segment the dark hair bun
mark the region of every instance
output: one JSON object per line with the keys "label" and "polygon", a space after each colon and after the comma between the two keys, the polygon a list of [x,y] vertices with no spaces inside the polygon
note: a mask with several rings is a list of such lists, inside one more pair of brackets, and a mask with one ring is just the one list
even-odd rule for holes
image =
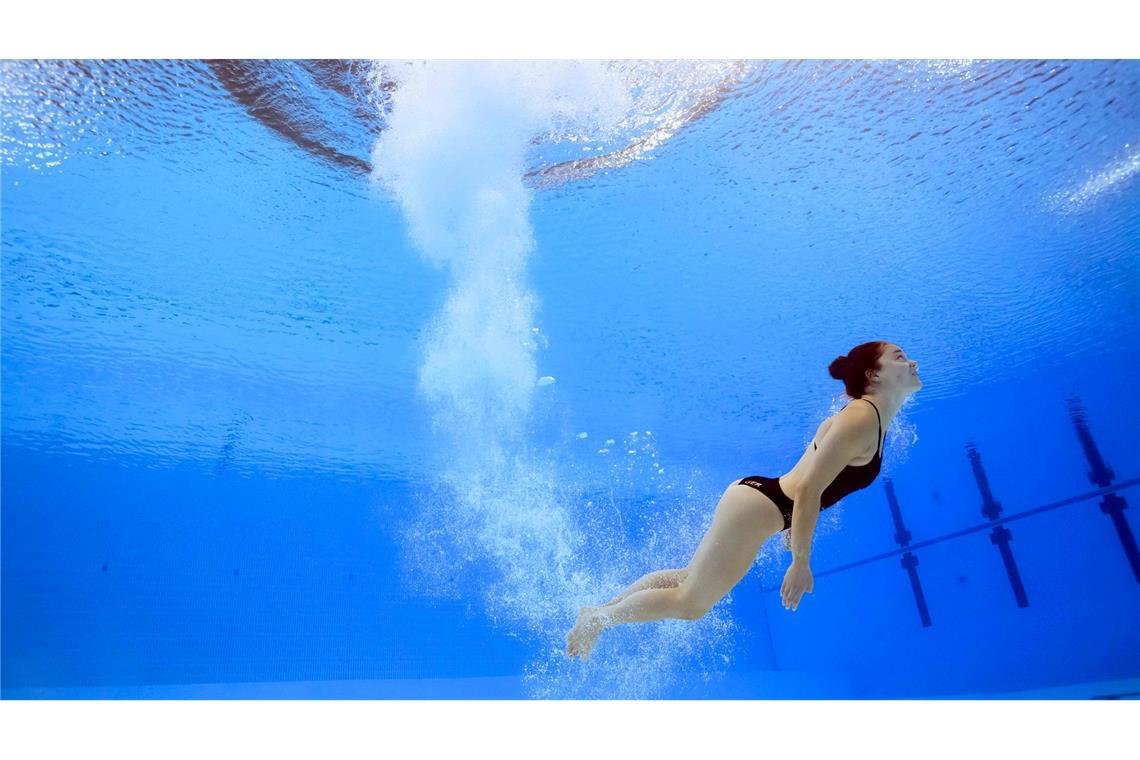
{"label": "dark hair bun", "polygon": [[866,392],[871,382],[867,376],[868,371],[880,370],[880,360],[881,354],[887,343],[880,341],[869,341],[856,346],[845,355],[837,357],[829,366],[830,376],[844,383],[845,391],[850,398],[861,398]]}

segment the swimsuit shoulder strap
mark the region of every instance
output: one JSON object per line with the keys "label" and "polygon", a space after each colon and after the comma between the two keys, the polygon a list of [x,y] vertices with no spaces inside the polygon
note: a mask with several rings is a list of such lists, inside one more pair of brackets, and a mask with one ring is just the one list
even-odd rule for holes
{"label": "swimsuit shoulder strap", "polygon": [[872,405],[875,409],[878,420],[879,425],[879,429],[877,441],[876,455],[879,455],[880,451],[881,441],[882,436],[881,421],[881,416],[877,407],[873,402],[868,399],[861,399],[866,401]]}

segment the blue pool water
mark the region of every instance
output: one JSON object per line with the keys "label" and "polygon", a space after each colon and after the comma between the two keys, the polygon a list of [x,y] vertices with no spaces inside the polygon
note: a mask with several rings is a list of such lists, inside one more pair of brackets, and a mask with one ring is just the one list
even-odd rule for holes
{"label": "blue pool water", "polygon": [[[1135,396],[1140,372],[1140,63],[1136,61],[773,61],[717,62],[11,61],[0,62],[2,94],[2,690],[4,698],[681,698],[1125,697],[1140,692],[1140,454]],[[919,362],[924,383],[887,432],[880,479],[820,514],[812,557],[816,590],[791,614],[777,593],[790,557],[779,537],[765,544],[751,573],[703,619],[627,625],[605,632],[588,663],[565,658],[565,637],[580,605],[604,602],[643,573],[688,562],[727,483],[747,475],[785,473],[845,398],[826,366],[858,342],[895,341]]]}

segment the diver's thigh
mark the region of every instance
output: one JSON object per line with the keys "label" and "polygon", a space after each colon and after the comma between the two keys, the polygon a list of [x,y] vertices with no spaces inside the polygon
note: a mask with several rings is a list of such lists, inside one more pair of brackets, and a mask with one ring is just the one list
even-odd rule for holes
{"label": "diver's thigh", "polygon": [[[755,490],[748,487],[731,486],[726,491],[717,506],[712,523],[689,563],[689,573],[680,586],[695,604],[711,606],[731,590],[750,569],[761,546],[776,530],[777,521],[769,511],[761,508],[746,490]],[[757,492],[758,498],[768,500],[765,496]],[[769,501],[770,508],[778,513],[774,505]],[[782,529],[782,517],[778,523]]]}

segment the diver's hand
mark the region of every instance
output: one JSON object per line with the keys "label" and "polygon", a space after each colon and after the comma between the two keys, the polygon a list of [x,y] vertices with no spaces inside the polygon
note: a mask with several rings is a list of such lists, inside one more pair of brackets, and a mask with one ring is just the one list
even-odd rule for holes
{"label": "diver's hand", "polygon": [[799,560],[794,560],[785,575],[781,590],[782,603],[785,609],[796,610],[804,592],[812,593],[814,586],[814,581],[811,569],[807,562]]}

